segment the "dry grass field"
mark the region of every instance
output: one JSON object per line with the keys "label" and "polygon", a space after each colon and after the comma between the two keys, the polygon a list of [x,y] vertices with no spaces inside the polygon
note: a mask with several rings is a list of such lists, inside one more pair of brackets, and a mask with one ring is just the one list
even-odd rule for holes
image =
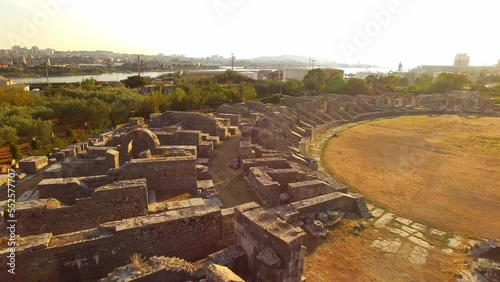
{"label": "dry grass field", "polygon": [[500,237],[500,119],[451,116],[440,116],[432,117],[422,116],[420,117],[402,117],[371,122],[357,126],[340,133],[340,137],[331,139],[325,147],[322,158],[323,164],[338,180],[346,184],[355,191],[362,193],[368,200],[397,214],[442,230],[480,237]]}
{"label": "dry grass field", "polygon": [[370,227],[363,231],[360,236],[356,236],[351,233],[352,226],[357,222],[345,220],[338,227],[328,232],[326,239],[313,239],[308,236],[304,244],[307,249],[304,266],[304,274],[308,281],[320,282],[343,281],[347,282],[366,281],[445,281],[453,281],[454,274],[464,268],[465,254],[457,252],[450,255],[441,253],[440,248],[434,248],[430,250],[425,264],[417,265],[408,262],[407,255],[403,250],[408,243],[404,243],[397,254],[391,254],[385,253],[371,246],[372,242],[378,238],[397,239],[398,236],[385,230],[380,230]]}

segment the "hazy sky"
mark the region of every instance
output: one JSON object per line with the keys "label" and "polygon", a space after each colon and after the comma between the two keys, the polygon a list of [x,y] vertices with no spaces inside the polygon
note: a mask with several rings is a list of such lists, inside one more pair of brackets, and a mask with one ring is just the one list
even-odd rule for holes
{"label": "hazy sky", "polygon": [[472,65],[494,65],[500,58],[500,42],[497,31],[500,2],[488,0],[463,1],[399,0],[309,0],[183,0],[173,1],[144,0],[138,1],[84,0],[0,0],[0,49],[7,49],[14,45],[48,47],[60,50],[106,50],[128,53],[159,54],[184,54],[188,56],[208,56],[217,54],[228,58],[232,52],[238,58],[247,58],[288,54],[324,58],[341,63],[362,63],[393,67],[401,61],[405,67],[426,64],[452,64],[456,53],[469,53]]}

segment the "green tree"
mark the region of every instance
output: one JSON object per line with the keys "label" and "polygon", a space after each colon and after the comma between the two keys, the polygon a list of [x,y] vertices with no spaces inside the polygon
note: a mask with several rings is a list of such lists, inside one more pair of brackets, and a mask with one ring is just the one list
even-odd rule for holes
{"label": "green tree", "polygon": [[11,143],[9,147],[10,152],[13,159],[17,161],[16,162],[22,159],[22,156],[21,151],[18,145],[14,143]]}
{"label": "green tree", "polygon": [[136,75],[138,76],[131,76],[129,77],[125,80],[123,82],[124,85],[129,88],[139,88],[146,85],[150,85],[152,83],[151,79],[146,77],[140,76]]}
{"label": "green tree", "polygon": [[445,92],[451,90],[459,90],[463,89],[471,83],[467,75],[463,73],[460,74],[456,73],[440,73],[436,78],[434,84],[433,88],[432,88],[434,92]]}
{"label": "green tree", "polygon": [[401,77],[398,82],[398,86],[408,86],[409,84],[409,79],[406,77]]}
{"label": "green tree", "polygon": [[369,95],[371,91],[370,88],[365,80],[356,78],[352,78],[348,80],[346,85],[344,89],[344,93],[346,94],[355,96],[356,95]]}
{"label": "green tree", "polygon": [[324,87],[324,92],[327,93],[341,93],[344,88],[346,87],[347,83],[342,76],[332,76],[327,79],[325,89]]}
{"label": "green tree", "polygon": [[43,147],[40,141],[35,138],[32,138],[31,143],[30,141],[30,146],[32,150],[41,150]]}
{"label": "green tree", "polygon": [[17,131],[14,127],[8,126],[1,126],[0,129],[0,146],[4,146],[11,143],[17,143],[19,139],[19,138],[17,135]]}
{"label": "green tree", "polygon": [[239,102],[245,102],[254,99],[257,95],[257,93],[254,87],[253,88],[250,84],[246,82],[242,82],[239,86],[239,94],[240,92],[239,98]]}
{"label": "green tree", "polygon": [[424,74],[416,78],[414,84],[409,87],[409,89],[411,92],[419,94],[430,93],[433,85],[433,77],[428,74]]}
{"label": "green tree", "polygon": [[313,69],[309,71],[306,75],[303,80],[303,82],[306,88],[310,90],[320,91],[325,88],[327,78],[327,74],[321,69],[317,68],[319,69]]}
{"label": "green tree", "polygon": [[303,82],[299,80],[295,79],[287,79],[283,86],[282,91],[284,94],[289,95],[295,95],[293,96],[299,95],[299,93],[303,91],[304,87],[305,87]]}

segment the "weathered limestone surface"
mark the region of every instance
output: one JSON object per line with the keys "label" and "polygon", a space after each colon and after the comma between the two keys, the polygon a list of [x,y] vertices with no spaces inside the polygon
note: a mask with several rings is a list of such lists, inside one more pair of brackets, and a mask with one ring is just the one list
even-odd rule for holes
{"label": "weathered limestone surface", "polygon": [[37,186],[39,193],[39,197],[42,199],[46,199],[51,198],[56,199],[65,204],[69,205],[73,205],[77,198],[87,198],[91,196],[94,190],[98,187],[111,183],[114,180],[106,175],[99,175],[95,176],[74,178],[55,178],[42,180]]}
{"label": "weathered limestone surface", "polygon": [[155,190],[171,191],[180,190],[196,194],[197,190],[196,181],[196,156],[186,156],[184,157],[152,158],[153,159],[134,159],[128,162],[119,168],[116,175],[118,180],[146,178],[148,189]]}
{"label": "weathered limestone surface", "polygon": [[288,190],[287,188],[288,193],[291,197],[292,201],[297,201],[331,193],[335,192],[335,189],[331,186],[324,182],[319,180],[307,180],[309,181],[304,181],[292,183],[288,183]]}
{"label": "weathered limestone surface", "polygon": [[295,228],[289,224],[268,213],[253,202],[235,208],[235,227],[237,240],[237,244],[246,252],[251,275],[258,281],[271,281],[296,282],[301,281],[303,270],[303,262],[306,250],[302,245],[302,241],[305,234],[300,228]]}
{"label": "weathered limestone surface", "polygon": [[39,170],[47,166],[48,164],[48,158],[44,156],[30,156],[32,157],[25,158],[20,161],[19,164],[20,169],[30,174],[34,174]]}
{"label": "weathered limestone surface", "polygon": [[182,112],[168,111],[154,118],[151,123],[150,126],[154,128],[161,128],[166,126],[177,125],[181,125],[183,129],[192,130],[198,130],[209,134],[213,136],[217,136],[217,122],[213,116],[208,116],[200,113],[188,112]]}
{"label": "weathered limestone surface", "polygon": [[[53,236],[43,236],[47,238],[34,249],[31,244],[25,248],[19,248],[16,254],[16,281],[93,281],[107,276],[109,272],[127,262],[134,252],[139,253],[146,257],[159,256],[177,257],[190,261],[207,256],[221,238],[221,212],[216,206],[196,207],[101,224],[99,228]],[[0,255],[0,281],[11,281],[12,277],[7,271],[6,256]],[[25,237],[23,241],[29,243],[36,237]],[[2,249],[0,253],[4,253],[7,249]]]}
{"label": "weathered limestone surface", "polygon": [[272,180],[266,172],[267,167],[251,167],[249,172],[248,179],[249,184],[250,188],[257,196],[262,203],[266,206],[275,206],[279,205],[280,201],[281,188],[278,182]]}
{"label": "weathered limestone surface", "polygon": [[244,280],[242,279],[233,272],[228,268],[227,267],[215,264],[213,264],[208,267],[207,272],[207,282],[244,282]]}
{"label": "weathered limestone surface", "polygon": [[146,215],[148,211],[146,179],[138,179],[116,182],[97,188],[89,198],[83,198],[77,199],[73,205],[67,206],[54,199],[43,199],[18,203],[16,211],[16,218],[18,222],[16,230],[18,235],[24,236],[45,233],[62,234],[96,227],[102,223],[127,218]]}

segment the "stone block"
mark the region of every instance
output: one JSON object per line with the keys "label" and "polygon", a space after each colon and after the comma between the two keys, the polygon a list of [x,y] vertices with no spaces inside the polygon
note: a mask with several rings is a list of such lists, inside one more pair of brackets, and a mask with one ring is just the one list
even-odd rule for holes
{"label": "stone block", "polygon": [[39,170],[47,166],[48,164],[48,158],[44,156],[33,156],[23,159],[19,162],[19,168],[30,174],[35,174]]}

